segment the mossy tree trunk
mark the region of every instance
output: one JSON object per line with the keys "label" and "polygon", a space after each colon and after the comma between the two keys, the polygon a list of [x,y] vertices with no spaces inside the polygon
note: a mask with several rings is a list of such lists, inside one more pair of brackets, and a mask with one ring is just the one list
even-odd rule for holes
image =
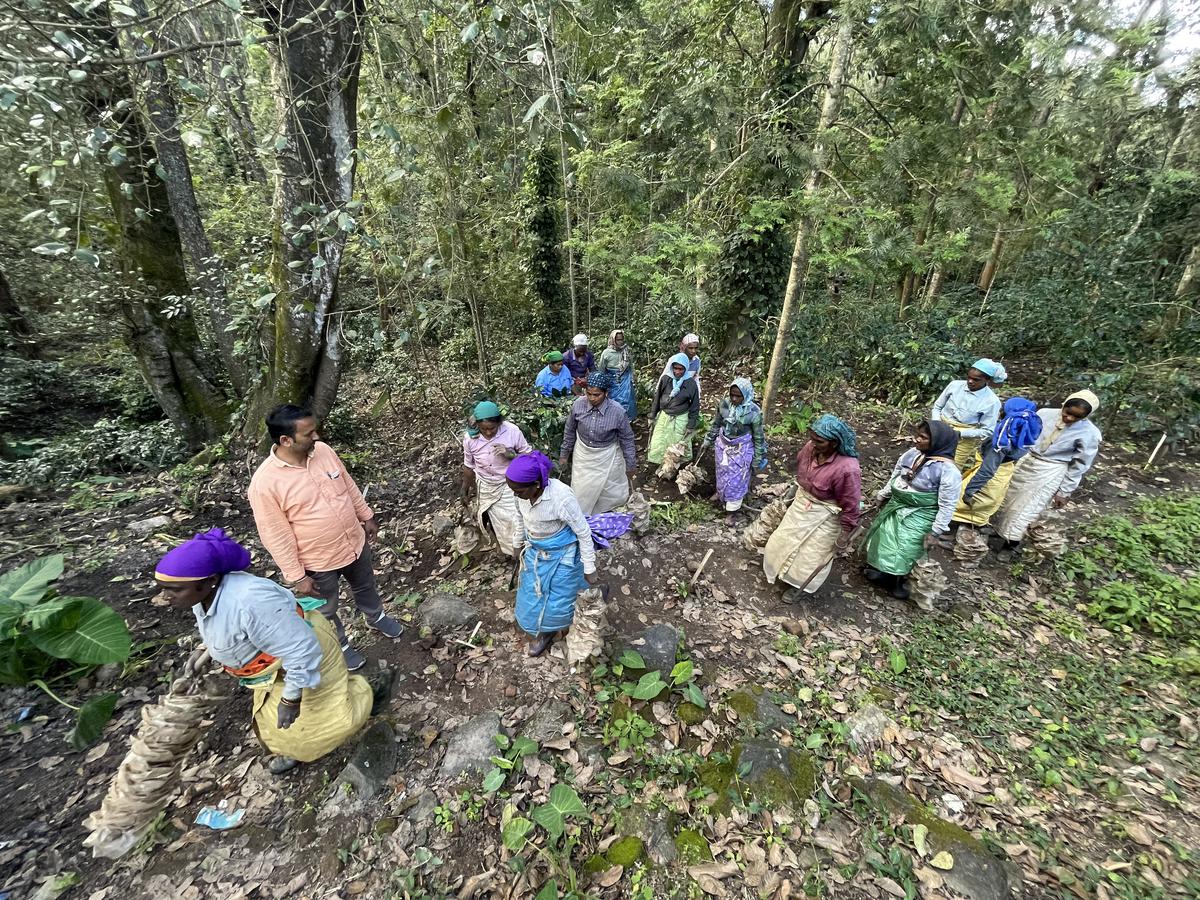
{"label": "mossy tree trunk", "polygon": [[[227,399],[210,378],[202,361],[200,336],[186,302],[192,291],[186,272],[180,238],[165,185],[157,173],[154,150],[136,104],[133,85],[125,68],[97,69],[81,97],[88,120],[108,136],[97,157],[108,162],[101,170],[123,251],[117,255],[126,265],[131,285],[117,297],[128,340],[147,385],[166,416],[179,430],[190,448],[197,449],[224,433],[229,413]],[[117,50],[117,38],[102,6],[90,16],[88,39]]]}
{"label": "mossy tree trunk", "polygon": [[261,435],[263,414],[278,402],[309,403],[320,420],[332,409],[343,368],[338,288],[346,242],[354,226],[352,197],[357,147],[357,106],[364,12],[362,0],[289,0],[278,4],[261,3],[257,9],[273,39],[268,42],[275,79],[275,92],[281,120],[274,207],[273,316],[261,337],[267,352],[267,369],[247,408],[246,434]]}

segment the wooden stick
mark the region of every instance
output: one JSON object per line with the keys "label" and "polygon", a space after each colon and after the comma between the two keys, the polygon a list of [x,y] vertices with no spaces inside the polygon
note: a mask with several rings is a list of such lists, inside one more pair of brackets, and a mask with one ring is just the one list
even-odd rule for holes
{"label": "wooden stick", "polygon": [[689,594],[694,587],[697,581],[714,552],[714,548],[710,548],[706,553],[701,563],[694,574],[689,584]]}
{"label": "wooden stick", "polygon": [[1148,459],[1144,467],[1144,470],[1148,470],[1153,463],[1157,455],[1163,446],[1167,438],[1166,432],[1164,432],[1154,450]]}
{"label": "wooden stick", "polygon": [[473,642],[474,639],[482,623],[481,620],[476,623],[475,627],[469,637],[464,641],[457,639],[453,639],[452,642],[464,645],[472,649],[477,649]]}

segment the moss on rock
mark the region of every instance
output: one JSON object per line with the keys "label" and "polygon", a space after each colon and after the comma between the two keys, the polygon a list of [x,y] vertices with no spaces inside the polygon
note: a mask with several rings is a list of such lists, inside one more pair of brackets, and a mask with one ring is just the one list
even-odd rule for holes
{"label": "moss on rock", "polygon": [[703,721],[706,717],[706,713],[704,709],[689,702],[684,702],[679,704],[676,710],[676,714],[679,719],[686,724],[691,725],[696,725]]}
{"label": "moss on rock", "polygon": [[582,873],[586,876],[596,875],[607,870],[611,865],[604,855],[600,854],[593,854],[584,863],[582,869]]}
{"label": "moss on rock", "polygon": [[725,703],[737,712],[740,719],[747,720],[754,720],[758,711],[758,698],[748,691],[738,691],[726,696]]}
{"label": "moss on rock", "polygon": [[682,829],[674,840],[680,860],[687,865],[692,865],[710,861],[714,858],[708,841],[697,831],[693,829]]}
{"label": "moss on rock", "polygon": [[628,867],[642,858],[645,849],[643,840],[635,836],[626,836],[619,839],[610,846],[606,855],[609,865],[620,865],[624,867]]}

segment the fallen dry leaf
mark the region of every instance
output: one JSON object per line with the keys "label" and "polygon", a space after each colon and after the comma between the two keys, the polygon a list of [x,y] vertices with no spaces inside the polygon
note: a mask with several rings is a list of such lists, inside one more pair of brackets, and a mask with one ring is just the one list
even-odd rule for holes
{"label": "fallen dry leaf", "polygon": [[609,887],[614,885],[620,880],[623,875],[623,866],[619,865],[615,865],[600,874],[597,880],[597,884],[601,887]]}
{"label": "fallen dry leaf", "polygon": [[945,871],[952,869],[954,865],[954,859],[951,853],[945,851],[941,851],[934,856],[929,862],[932,867]]}
{"label": "fallen dry leaf", "polygon": [[707,863],[688,867],[687,871],[689,876],[698,881],[701,877],[706,876],[721,879],[737,874],[739,870],[737,864],[732,861],[726,861],[719,863]]}
{"label": "fallen dry leaf", "polygon": [[712,896],[725,896],[726,892],[721,882],[709,875],[703,875],[695,879],[698,885],[703,892]]}
{"label": "fallen dry leaf", "polygon": [[1151,846],[1155,841],[1145,826],[1137,823],[1125,824],[1125,831],[1128,837],[1136,843],[1145,846]]}

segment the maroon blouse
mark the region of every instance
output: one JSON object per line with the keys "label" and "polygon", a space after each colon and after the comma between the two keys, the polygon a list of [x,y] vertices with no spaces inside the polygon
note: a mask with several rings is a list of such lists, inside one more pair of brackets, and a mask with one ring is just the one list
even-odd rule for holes
{"label": "maroon blouse", "polygon": [[858,458],[837,454],[824,464],[816,465],[813,443],[808,441],[797,456],[797,480],[801,486],[819,500],[837,504],[842,510],[840,521],[843,529],[849,531],[857,525],[860,515],[860,506],[862,487],[861,469]]}

